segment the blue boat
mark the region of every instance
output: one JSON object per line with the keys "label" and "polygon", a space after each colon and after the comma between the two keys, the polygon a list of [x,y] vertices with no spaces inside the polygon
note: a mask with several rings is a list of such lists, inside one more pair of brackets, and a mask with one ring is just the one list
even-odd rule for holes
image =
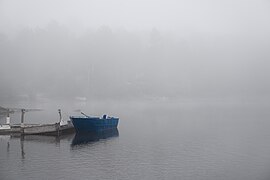
{"label": "blue boat", "polygon": [[76,132],[80,133],[85,132],[100,132],[117,128],[119,120],[119,118],[114,117],[110,117],[104,114],[102,118],[96,117],[91,117],[83,113],[81,113],[85,116],[70,116],[70,118],[76,131]]}

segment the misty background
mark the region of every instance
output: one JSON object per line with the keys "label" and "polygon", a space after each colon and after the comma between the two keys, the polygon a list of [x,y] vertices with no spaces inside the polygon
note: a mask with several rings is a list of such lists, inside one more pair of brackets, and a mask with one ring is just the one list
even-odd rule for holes
{"label": "misty background", "polygon": [[[71,147],[72,136],[59,138],[30,136],[23,138],[0,136],[0,179],[82,179],[139,179],[203,179],[207,180],[228,179],[246,180],[269,179],[270,155],[270,117],[270,0],[107,0],[0,0],[0,106],[14,108],[39,108],[43,111],[25,113],[25,124],[39,123],[43,124],[59,122],[58,108],[62,109],[63,120],[69,120],[69,116],[79,114],[81,110],[90,116],[100,116],[104,114],[120,118],[119,127],[119,137],[106,139],[76,147]],[[21,112],[11,114],[11,124],[21,123]],[[6,114],[0,115],[0,124],[6,123]]]}
{"label": "misty background", "polygon": [[205,99],[226,101],[267,103],[270,99],[270,84],[269,79],[270,71],[270,0],[241,0],[217,1],[211,0],[201,1],[197,0],[187,1],[160,1],[146,0],[142,1],[120,0],[112,1],[106,0],[94,1],[42,1],[38,0],[16,1],[0,0],[0,102],[35,101],[45,101],[49,99],[59,99],[83,101],[104,101],[108,100],[119,101],[144,101],[163,102],[197,100]]}

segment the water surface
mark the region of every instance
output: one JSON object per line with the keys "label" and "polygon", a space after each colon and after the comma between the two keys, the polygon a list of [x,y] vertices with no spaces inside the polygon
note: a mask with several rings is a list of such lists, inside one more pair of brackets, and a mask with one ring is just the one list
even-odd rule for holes
{"label": "water surface", "polygon": [[118,132],[107,135],[88,137],[77,137],[73,134],[60,137],[36,136],[15,137],[1,136],[0,141],[0,180],[27,179],[132,179],[154,179],[221,180],[225,179],[250,180],[266,180],[270,178],[270,114],[268,107],[256,105],[207,104],[203,103],[198,105],[184,104],[163,105],[154,103],[155,104],[142,105],[114,106],[106,110],[113,112],[120,117]]}

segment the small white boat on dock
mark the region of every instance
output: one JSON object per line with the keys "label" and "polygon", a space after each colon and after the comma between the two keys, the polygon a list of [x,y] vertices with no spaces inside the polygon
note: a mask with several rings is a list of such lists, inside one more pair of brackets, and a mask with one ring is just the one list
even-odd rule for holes
{"label": "small white boat on dock", "polygon": [[2,134],[9,133],[11,130],[11,126],[8,124],[0,124],[0,131]]}
{"label": "small white boat on dock", "polygon": [[64,121],[62,118],[61,112],[60,108],[58,111],[60,116],[60,118],[59,122],[51,124],[24,124],[24,116],[25,112],[32,111],[34,110],[25,109],[21,109],[21,123],[19,124],[15,124],[11,125],[10,123],[10,119],[9,114],[15,112],[14,110],[6,109],[1,107],[0,106],[2,113],[5,109],[7,114],[6,120],[6,124],[4,124],[0,125],[0,134],[12,134],[31,135],[59,135],[74,132],[74,128],[72,123],[70,122],[72,121]]}

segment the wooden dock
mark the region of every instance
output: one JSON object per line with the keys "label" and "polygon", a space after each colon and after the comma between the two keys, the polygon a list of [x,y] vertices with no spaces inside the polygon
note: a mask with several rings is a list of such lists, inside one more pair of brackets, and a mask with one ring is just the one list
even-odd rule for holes
{"label": "wooden dock", "polygon": [[10,119],[9,115],[12,111],[8,109],[1,108],[3,112],[3,109],[6,110],[7,114],[6,120],[6,124],[0,124],[0,134],[11,134],[30,135],[59,135],[74,132],[75,130],[71,121],[63,121],[60,108],[58,111],[60,116],[59,122],[51,124],[25,124],[24,122],[24,118],[25,112],[31,111],[28,109],[21,109],[21,123],[19,124],[10,124]]}
{"label": "wooden dock", "polygon": [[[73,125],[70,123],[69,123],[65,125],[61,125],[58,123],[54,123],[56,124],[24,124],[24,126],[21,126],[21,124],[7,125],[0,125],[0,133],[1,135],[6,134],[12,134],[31,135],[60,135],[73,132],[75,131]],[[9,128],[7,127],[10,126]]]}

